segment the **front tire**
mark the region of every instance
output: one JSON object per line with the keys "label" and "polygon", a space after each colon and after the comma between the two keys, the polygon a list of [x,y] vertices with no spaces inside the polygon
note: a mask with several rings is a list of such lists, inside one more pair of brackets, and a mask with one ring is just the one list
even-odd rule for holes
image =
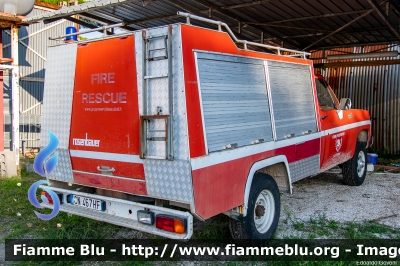
{"label": "front tire", "polygon": [[354,154],[352,158],[343,164],[342,172],[345,185],[358,186],[362,185],[365,179],[366,173],[366,161],[367,155],[365,145],[365,143],[357,142],[356,145],[356,149]]}
{"label": "front tire", "polygon": [[251,186],[249,197],[247,214],[241,221],[230,219],[230,229],[232,237],[239,243],[242,243],[241,240],[251,239],[258,240],[264,240],[272,238],[277,228],[280,214],[280,196],[278,187],[274,179],[269,175],[262,173],[256,173]]}

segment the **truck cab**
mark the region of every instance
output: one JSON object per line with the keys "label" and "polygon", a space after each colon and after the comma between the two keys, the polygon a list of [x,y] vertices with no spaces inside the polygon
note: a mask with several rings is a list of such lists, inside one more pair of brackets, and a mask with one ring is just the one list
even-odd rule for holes
{"label": "truck cab", "polygon": [[357,176],[360,175],[359,180],[350,183],[357,185],[361,185],[365,177],[366,161],[366,155],[365,148],[368,144],[370,137],[368,128],[353,130],[347,126],[355,123],[363,127],[370,119],[369,112],[365,110],[351,109],[351,100],[345,97],[339,101],[332,89],[321,75],[315,74],[315,79],[321,125],[321,132],[325,132],[322,137],[321,155],[321,171],[332,168],[337,165],[345,163],[346,167],[342,170],[348,174],[349,161],[357,151]]}

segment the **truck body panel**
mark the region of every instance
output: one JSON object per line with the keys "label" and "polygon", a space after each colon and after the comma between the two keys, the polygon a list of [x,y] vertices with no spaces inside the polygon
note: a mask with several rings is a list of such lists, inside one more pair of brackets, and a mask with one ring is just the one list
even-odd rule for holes
{"label": "truck body panel", "polygon": [[[51,131],[60,139],[58,164],[47,178],[91,189],[94,196],[113,206],[113,199],[127,199],[119,213],[111,209],[100,215],[103,221],[113,222],[112,216],[136,221],[134,225],[124,222],[124,226],[140,229],[135,211],[140,210],[152,211],[169,213],[169,209],[156,206],[160,200],[168,201],[173,205],[186,208],[189,212],[174,213],[191,220],[192,214],[203,220],[219,214],[242,208],[240,215],[246,215],[248,195],[255,171],[262,171],[269,166],[267,162],[283,163],[286,173],[278,185],[289,191],[292,183],[352,159],[360,131],[367,131],[370,138],[369,112],[360,110],[340,110],[331,106],[322,106],[320,101],[331,94],[317,82],[323,77],[315,76],[311,60],[238,48],[227,33],[183,24],[174,24],[115,37],[54,47],[50,48],[46,76],[41,147],[48,145],[47,129]],[[55,186],[67,201],[68,193],[75,196],[78,192],[62,188],[54,181]],[[82,214],[81,208],[70,201],[65,211]],[[173,238],[190,238],[192,230],[189,222],[186,234],[169,236]],[[144,200],[143,196],[156,204],[143,206],[135,201]],[[95,218],[98,210],[90,210],[84,216]],[[134,201],[140,207],[129,209],[129,199]],[[163,235],[161,231],[146,229],[153,233]],[[333,94],[332,103],[339,102]],[[262,169],[254,169],[261,164]]]}
{"label": "truck body panel", "polygon": [[[136,72],[136,63],[134,59],[134,36],[123,37],[78,45],[75,78],[73,106],[71,125],[71,132],[69,144],[75,183],[137,194],[146,194],[145,183],[138,180],[132,181],[128,179],[144,179],[144,167],[139,158],[139,121],[138,98]],[[113,177],[100,176],[98,168],[107,168],[116,170],[110,173]]]}

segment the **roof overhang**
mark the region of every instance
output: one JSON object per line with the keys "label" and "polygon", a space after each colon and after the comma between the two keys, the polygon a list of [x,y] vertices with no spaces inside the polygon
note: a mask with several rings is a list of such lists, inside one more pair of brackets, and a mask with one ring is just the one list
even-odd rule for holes
{"label": "roof overhang", "polygon": [[[335,47],[358,46],[376,44],[400,43],[400,1],[388,0],[381,2],[374,0],[359,0],[319,1],[312,4],[306,0],[260,0],[256,1],[240,0],[228,0],[219,2],[204,0],[99,0],[65,8],[35,16],[25,18],[22,22],[31,23],[40,21],[51,22],[60,19],[66,19],[80,24],[86,27],[93,28],[97,25],[108,25],[123,23],[123,30],[131,31],[180,22],[185,24],[185,19],[177,15],[177,11],[183,11],[227,23],[238,37],[255,42],[259,42],[303,50],[311,50]],[[194,24],[205,27],[210,27],[206,23],[198,22],[193,22]],[[79,14],[79,19],[73,16]]]}
{"label": "roof overhang", "polygon": [[0,28],[9,28],[14,25],[20,26],[21,25],[29,25],[22,20],[26,17],[22,16],[16,16],[6,13],[4,13],[0,12]]}
{"label": "roof overhang", "polygon": [[116,5],[120,5],[124,3],[134,2],[138,2],[138,0],[102,0],[100,1],[95,1],[89,2],[75,6],[72,6],[59,9],[55,11],[42,14],[36,16],[32,16],[24,19],[24,22],[29,23],[33,23],[44,20],[49,19],[57,19],[57,18],[61,19],[67,17],[65,16],[70,16],[83,13],[81,12],[86,12],[107,7],[111,7]]}

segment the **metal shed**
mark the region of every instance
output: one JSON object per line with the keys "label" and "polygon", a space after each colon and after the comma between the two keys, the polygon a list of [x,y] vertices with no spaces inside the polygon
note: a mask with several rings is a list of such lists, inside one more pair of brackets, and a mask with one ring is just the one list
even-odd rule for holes
{"label": "metal shed", "polygon": [[[315,66],[331,83],[339,97],[353,97],[353,107],[368,109],[371,113],[376,141],[375,147],[381,150],[386,149],[391,154],[400,154],[400,143],[399,138],[400,126],[399,99],[400,95],[399,74],[399,55],[389,58],[382,57],[375,59],[368,58],[362,59],[351,59],[336,61],[328,60],[326,55],[394,51],[398,51],[400,39],[400,1],[396,0],[341,0],[337,1],[299,0],[290,1],[286,0],[234,0],[218,1],[196,0],[101,0],[29,17],[23,21],[29,23],[44,21],[52,24],[62,18],[90,28],[98,26],[121,24],[121,30],[131,31],[178,22],[186,22],[185,18],[177,15],[177,11],[183,11],[225,22],[233,29],[238,37],[252,41],[284,47],[310,51],[315,62]],[[198,25],[208,27],[208,24],[192,21]],[[79,13],[80,20],[71,16]],[[106,34],[114,34],[113,30],[107,30]]]}
{"label": "metal shed", "polygon": [[[397,43],[389,45],[377,45],[357,47],[352,47],[315,51],[310,58],[314,59],[316,70],[320,72],[327,80],[338,97],[352,98],[354,108],[365,109],[370,111],[372,126],[372,132],[375,143],[372,148],[391,154],[400,155],[400,85],[399,81],[400,73],[400,56],[389,58],[384,57],[379,60],[366,59],[339,63],[335,60],[320,59],[325,52],[325,56],[337,54],[368,53],[374,52],[399,51],[400,47]],[[396,64],[388,64],[396,62]]]}
{"label": "metal shed", "polygon": [[[43,91],[45,71],[46,54],[48,46],[56,44],[56,42],[49,40],[49,37],[65,33],[66,26],[71,26],[74,24],[65,20],[60,20],[52,23],[46,24],[42,22],[20,27],[18,32],[19,42],[19,58],[18,62],[20,74],[19,89],[20,104],[19,108],[20,112],[20,147],[34,148],[39,147],[39,137],[41,121],[41,107],[43,96]],[[12,89],[9,72],[4,72],[4,149],[10,149],[12,140],[11,135],[12,131],[11,120],[11,93]],[[3,46],[3,57],[7,58],[11,58],[11,34],[10,30],[3,30],[2,34]],[[53,11],[58,7],[36,3],[33,10],[27,17],[31,17],[45,14]]]}

